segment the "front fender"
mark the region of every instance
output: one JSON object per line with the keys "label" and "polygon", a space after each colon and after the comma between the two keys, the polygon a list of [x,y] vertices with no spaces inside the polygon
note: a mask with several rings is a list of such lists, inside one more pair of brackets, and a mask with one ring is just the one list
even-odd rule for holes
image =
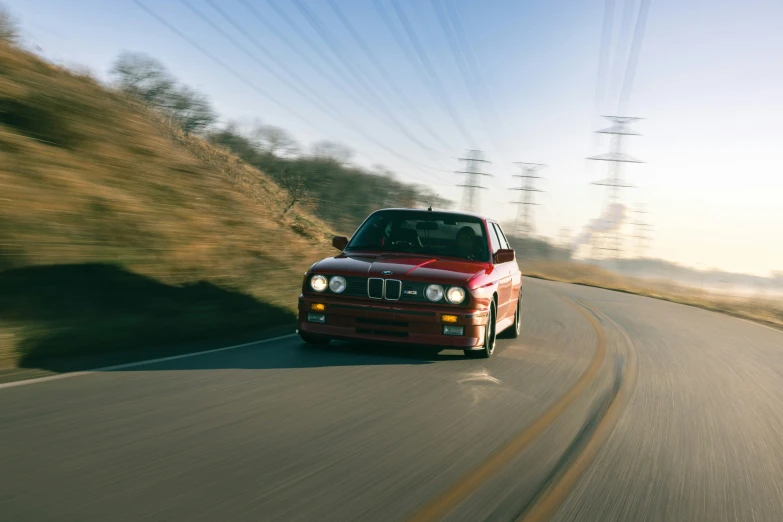
{"label": "front fender", "polygon": [[492,281],[486,283],[479,287],[470,290],[472,296],[475,302],[475,308],[483,310],[488,309],[498,289],[498,281]]}

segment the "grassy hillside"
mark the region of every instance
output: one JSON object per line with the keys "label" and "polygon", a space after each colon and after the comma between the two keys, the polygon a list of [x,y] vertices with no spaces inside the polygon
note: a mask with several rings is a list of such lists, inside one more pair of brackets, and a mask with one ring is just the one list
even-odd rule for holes
{"label": "grassy hillside", "polygon": [[185,135],[177,125],[120,93],[108,90],[92,79],[69,72],[9,46],[0,43],[0,367],[35,366],[55,356],[102,352],[241,334],[291,319],[303,271],[315,260],[331,252],[328,227],[315,218],[295,209],[282,217],[285,192],[262,173],[199,138]]}

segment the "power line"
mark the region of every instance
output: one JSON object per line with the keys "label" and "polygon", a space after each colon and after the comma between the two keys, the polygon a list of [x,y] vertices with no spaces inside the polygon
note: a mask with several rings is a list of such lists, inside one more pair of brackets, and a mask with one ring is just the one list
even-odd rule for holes
{"label": "power line", "polygon": [[[267,3],[276,13],[310,48],[314,52],[332,69],[336,71],[340,69],[339,68],[326,52],[325,54],[321,48],[311,39],[306,31],[302,30],[296,22],[292,20],[284,10],[280,8],[274,0],[266,0]],[[357,95],[360,95],[359,91],[352,84],[351,86]],[[249,5],[243,0],[242,0],[247,7]],[[346,83],[350,85],[350,81]]]}
{"label": "power line", "polygon": [[483,81],[477,62],[472,52],[472,49],[464,35],[465,32],[459,19],[456,9],[451,1],[445,0],[446,12],[456,37],[458,45],[464,57],[473,81],[477,86],[479,91],[483,91],[486,95],[486,86]]}
{"label": "power line", "polygon": [[[336,109],[326,101],[316,99],[273,69],[248,50],[228,33],[221,28],[202,12],[187,0],[179,0],[197,16],[225,38],[248,57],[281,82],[331,117],[338,120],[340,119],[339,114]],[[275,58],[262,46],[249,35],[244,32],[240,27],[234,26],[240,32],[259,48],[282,69],[296,79],[298,79],[294,73],[287,69],[285,65],[281,63]],[[224,16],[231,25],[234,25],[233,20],[229,19],[222,10],[210,0],[206,2]]]}
{"label": "power line", "polygon": [[[396,0],[391,0],[391,3],[400,22],[422,65],[430,80],[430,84],[435,91],[437,97],[443,105],[469,146],[474,146],[475,140],[470,134],[459,116],[453,107],[439,78],[426,53],[420,43],[403,10]],[[379,0],[375,2],[377,6]]]}
{"label": "power line", "polygon": [[336,88],[341,91],[352,90],[357,97],[353,100],[367,108],[372,107],[363,101],[359,92],[351,82],[344,81],[342,77],[337,76],[338,81],[328,73],[314,60],[289,39],[284,31],[280,30],[277,25],[270,22],[247,0],[239,0],[257,20],[259,20],[268,30],[272,32],[291,49],[304,60],[322,77],[328,81]]}
{"label": "power line", "polygon": [[[492,136],[493,129],[503,126],[506,120],[499,118],[494,102],[493,97],[489,95],[489,91],[485,82],[479,66],[460,20],[457,9],[452,0],[444,0],[447,16],[456,38],[456,43],[462,54],[478,93],[483,99],[490,112],[491,119],[498,124],[495,126],[490,125],[487,129],[491,139],[497,140],[497,136]],[[503,154],[503,148],[493,143],[494,147],[502,158],[507,161]]]}
{"label": "power line", "polygon": [[348,32],[367,57],[370,62],[389,87],[392,93],[394,93],[402,105],[413,115],[416,122],[435,140],[442,146],[448,149],[452,147],[442,139],[442,138],[429,127],[423,119],[419,117],[419,113],[410,101],[403,95],[403,91],[394,80],[383,65],[382,61],[376,57],[371,48],[367,44],[341,9],[335,0],[326,0]]}
{"label": "power line", "polygon": [[[340,68],[332,59],[309,35],[306,31],[302,30],[300,26],[273,0],[266,0],[266,2],[275,12],[324,63],[330,68],[339,74]],[[313,61],[287,38],[284,33],[268,21],[246,0],[240,0],[247,9],[267,27],[291,47],[296,53],[302,57],[312,65]],[[356,95],[355,101],[370,111],[374,111],[378,109],[370,103],[364,102],[362,93],[357,87],[355,83],[346,81],[346,83]],[[449,170],[426,166],[431,170],[435,170],[443,172],[450,172]],[[323,69],[317,66],[313,66],[324,75]],[[330,78],[326,74],[324,77]],[[334,84],[333,80],[330,81]]]}
{"label": "power line", "polygon": [[498,145],[494,135],[493,126],[488,124],[482,109],[482,104],[479,100],[480,96],[474,72],[470,70],[465,50],[460,47],[455,34],[457,29],[446,18],[443,7],[439,0],[431,0],[434,9],[440,25],[443,31],[452,54],[454,58],[467,89],[477,110],[477,112],[489,137],[493,147],[499,156],[503,157],[503,153]]}
{"label": "power line", "polygon": [[[324,113],[341,123],[347,128],[363,135],[372,142],[379,144],[375,139],[370,137],[363,131],[349,117],[341,115],[336,109],[323,99],[317,100],[301,90],[297,85],[292,83],[278,74],[272,69],[250,52],[230,35],[217,25],[194,6],[189,3],[188,0],[181,0],[181,2],[211,27],[244,53],[251,59],[260,65],[271,74],[290,88],[306,99]],[[212,4],[211,0],[206,1],[215,8],[222,15],[224,14],[220,8]],[[288,73],[297,78],[296,74]],[[233,21],[227,18],[230,23]],[[241,31],[241,28],[234,26]],[[314,96],[318,97],[317,92]],[[266,50],[261,46],[262,50]]]}
{"label": "power line", "polygon": [[[281,30],[277,25],[268,20],[247,0],[239,0],[255,18],[274,34],[296,54],[315,70],[318,74],[341,92],[351,91],[356,95],[352,97],[353,101],[369,112],[375,112],[375,107],[364,100],[354,83],[345,81],[341,76],[334,77],[323,68],[288,37],[286,32]],[[317,55],[323,59],[327,64],[331,64],[336,72],[336,67],[328,58],[324,56],[320,49],[279,7],[268,0],[269,4],[277,13],[309,46],[315,50]],[[442,172],[451,172],[450,170],[426,166],[425,168]]]}
{"label": "power line", "polygon": [[448,43],[451,53],[454,57],[460,73],[469,92],[476,103],[479,97],[476,80],[473,76],[473,72],[469,69],[464,51],[457,42],[454,28],[446,18],[445,11],[439,0],[430,0],[439,23]]}
{"label": "power line", "polygon": [[[318,99],[316,100],[309,96],[297,85],[292,83],[280,75],[257,57],[250,52],[235,39],[206,16],[201,11],[186,0],[181,0],[183,4],[246,55],[252,60],[260,65],[272,75],[324,112],[328,109],[331,113],[326,112],[331,117],[345,124],[342,119],[347,118],[352,126],[358,126],[355,122],[344,116],[332,105],[310,87],[294,72],[267,50],[261,43],[245,30],[226,12],[211,0],[205,1],[224,18],[232,27],[246,38],[279,67],[300,84],[304,86],[309,93]],[[432,150],[426,147],[425,150]],[[415,144],[420,145],[415,140]]]}
{"label": "power line", "polygon": [[[329,136],[329,133],[320,128],[270,95],[256,84],[249,80],[219,58],[204,48],[192,39],[183,33],[158,14],[153,11],[140,0],[131,0],[138,6],[152,17],[190,45],[206,56],[248,87],[260,94],[268,100],[304,123],[324,136]],[[401,160],[412,165],[418,165],[418,162],[400,154],[368,135],[359,133],[362,137]],[[360,153],[371,161],[376,162],[376,160],[365,153]],[[442,185],[446,183],[431,182],[433,184]],[[425,168],[433,168],[424,165]]]}
{"label": "power line", "polygon": [[311,26],[319,35],[333,53],[369,96],[373,97],[378,104],[380,109],[408,139],[415,143],[419,146],[431,152],[436,152],[432,148],[422,142],[416,137],[395,117],[381,97],[378,95],[368,83],[361,71],[357,69],[346,56],[333,36],[309,8],[309,7],[300,0],[294,0],[295,5],[300,11]]}
{"label": "power line", "polygon": [[634,5],[637,0],[625,0],[622,7],[622,12],[620,24],[615,45],[613,62],[608,85],[607,95],[613,102],[619,98],[619,93],[621,88],[622,76],[625,70],[629,56],[629,47],[633,25]]}
{"label": "power line", "polygon": [[594,112],[593,116],[595,119],[591,128],[597,127],[599,114],[603,110],[606,96],[608,76],[608,64],[613,34],[614,6],[614,0],[605,0],[601,37],[600,44],[598,68],[595,87],[594,98]]}
{"label": "power line", "polygon": [[481,176],[490,176],[492,175],[481,171],[481,163],[491,163],[490,161],[483,159],[481,150],[469,150],[466,158],[458,158],[466,163],[466,167],[464,171],[457,171],[457,173],[465,174],[465,183],[459,186],[463,188],[462,208],[470,212],[478,212],[478,191],[487,188],[480,185],[480,180]]}
{"label": "power line", "polygon": [[445,113],[448,113],[448,108],[445,108],[430,80],[426,75],[421,64],[410,50],[403,37],[397,29],[392,21],[381,0],[374,0],[374,4],[387,29],[406,58],[412,69],[416,74],[434,99]]}
{"label": "power line", "polygon": [[297,118],[315,130],[320,133],[324,132],[302,116],[289,108],[270,95],[265,91],[239,73],[216,56],[208,51],[192,39],[180,31],[159,15],[150,9],[140,0],[131,0],[139,7],[190,45],[219,65],[242,83],[263,96],[276,105]]}
{"label": "power line", "polygon": [[624,77],[618,104],[618,112],[623,115],[627,109],[631,91],[635,77],[639,54],[644,36],[647,18],[651,0],[641,0],[632,42],[627,65]]}

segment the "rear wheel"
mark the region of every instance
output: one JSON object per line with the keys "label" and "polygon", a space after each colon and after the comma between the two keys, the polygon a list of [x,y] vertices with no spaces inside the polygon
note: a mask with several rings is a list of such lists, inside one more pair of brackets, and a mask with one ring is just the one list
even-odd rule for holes
{"label": "rear wheel", "polygon": [[514,323],[500,334],[499,337],[506,338],[514,339],[518,338],[521,332],[521,291],[518,297],[518,299],[516,310],[515,309]]}
{"label": "rear wheel", "polygon": [[489,358],[494,353],[496,337],[495,306],[494,301],[491,305],[488,313],[487,324],[485,328],[484,343],[481,349],[475,350],[464,350],[465,356],[477,358]]}
{"label": "rear wheel", "polygon": [[328,337],[316,335],[300,332],[299,334],[301,338],[306,344],[313,345],[328,345],[332,339]]}

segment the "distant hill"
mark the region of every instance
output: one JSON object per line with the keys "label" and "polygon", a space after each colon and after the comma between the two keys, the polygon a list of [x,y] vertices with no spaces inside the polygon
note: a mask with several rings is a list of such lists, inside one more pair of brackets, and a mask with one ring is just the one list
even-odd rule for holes
{"label": "distant hill", "polygon": [[765,277],[719,270],[698,270],[660,259],[643,259],[622,259],[618,261],[589,259],[584,261],[608,270],[617,271],[629,276],[645,279],[653,279],[664,280],[681,285],[701,288],[728,293],[749,294],[768,292],[778,293],[783,291],[783,277]]}
{"label": "distant hill", "polygon": [[[616,261],[604,259],[580,259],[579,262],[596,266],[608,271],[635,278],[664,281],[675,284],[730,294],[754,295],[758,294],[783,295],[783,273],[778,273],[771,277],[762,277],[753,275],[716,270],[698,270],[665,260],[648,258],[633,258]],[[559,262],[572,260],[573,251],[553,244],[544,237],[525,238],[509,236],[509,242],[516,251],[521,262],[546,260]]]}

